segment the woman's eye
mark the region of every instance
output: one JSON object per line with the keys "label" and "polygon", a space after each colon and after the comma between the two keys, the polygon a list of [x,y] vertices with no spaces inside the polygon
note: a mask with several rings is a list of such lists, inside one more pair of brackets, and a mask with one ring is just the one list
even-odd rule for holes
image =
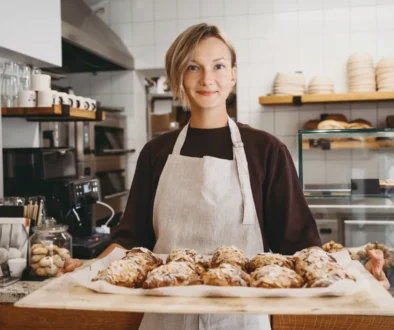
{"label": "woman's eye", "polygon": [[215,64],[215,69],[220,69],[224,68],[224,65],[222,64],[217,64],[216,66]]}
{"label": "woman's eye", "polygon": [[199,68],[196,66],[192,65],[188,67],[188,70],[191,71],[195,71]]}

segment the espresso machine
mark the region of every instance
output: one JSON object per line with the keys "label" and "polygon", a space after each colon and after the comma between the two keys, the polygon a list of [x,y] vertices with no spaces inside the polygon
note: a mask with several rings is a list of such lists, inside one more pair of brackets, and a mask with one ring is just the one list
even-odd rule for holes
{"label": "espresso machine", "polygon": [[73,236],[73,257],[83,259],[89,259],[97,257],[109,244],[110,237],[109,233],[96,233],[96,225],[95,204],[100,203],[100,190],[99,179],[92,177],[77,178],[76,151],[72,148],[3,148],[4,186],[4,196],[43,196],[45,200],[45,216],[55,218],[57,222],[67,224],[69,233]]}

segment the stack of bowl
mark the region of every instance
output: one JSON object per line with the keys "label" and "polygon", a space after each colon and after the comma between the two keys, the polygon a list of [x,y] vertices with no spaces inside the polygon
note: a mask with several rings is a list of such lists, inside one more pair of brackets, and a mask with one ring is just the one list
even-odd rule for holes
{"label": "stack of bowl", "polygon": [[349,58],[347,64],[348,84],[348,88],[349,92],[372,92],[376,91],[376,86],[374,66],[372,57],[366,53],[353,53]]}
{"label": "stack of bowl", "polygon": [[394,57],[391,57],[387,58],[382,58],[378,63],[376,69],[376,75],[378,91],[394,91]]}
{"label": "stack of bowl", "polygon": [[331,79],[327,76],[322,75],[318,75],[314,77],[313,77],[310,82],[309,84],[308,91],[309,94],[330,94],[334,93],[334,85]]}
{"label": "stack of bowl", "polygon": [[305,94],[305,79],[304,75],[300,72],[293,73],[278,73],[274,81],[273,91],[273,95],[301,95]]}

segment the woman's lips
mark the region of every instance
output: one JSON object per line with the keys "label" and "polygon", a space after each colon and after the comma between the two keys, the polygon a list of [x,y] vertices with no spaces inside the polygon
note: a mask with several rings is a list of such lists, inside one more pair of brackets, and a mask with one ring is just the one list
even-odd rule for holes
{"label": "woman's lips", "polygon": [[217,92],[215,91],[197,91],[198,94],[205,96],[210,96],[215,94]]}

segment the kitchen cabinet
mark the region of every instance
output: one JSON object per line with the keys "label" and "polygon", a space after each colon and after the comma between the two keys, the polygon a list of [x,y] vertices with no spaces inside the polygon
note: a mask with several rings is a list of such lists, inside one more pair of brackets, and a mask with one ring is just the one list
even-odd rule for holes
{"label": "kitchen cabinet", "polygon": [[11,1],[2,1],[0,9],[0,46],[0,58],[4,58],[37,66],[62,66],[61,26],[61,17],[60,0],[42,0],[38,1],[24,0],[13,0]]}

